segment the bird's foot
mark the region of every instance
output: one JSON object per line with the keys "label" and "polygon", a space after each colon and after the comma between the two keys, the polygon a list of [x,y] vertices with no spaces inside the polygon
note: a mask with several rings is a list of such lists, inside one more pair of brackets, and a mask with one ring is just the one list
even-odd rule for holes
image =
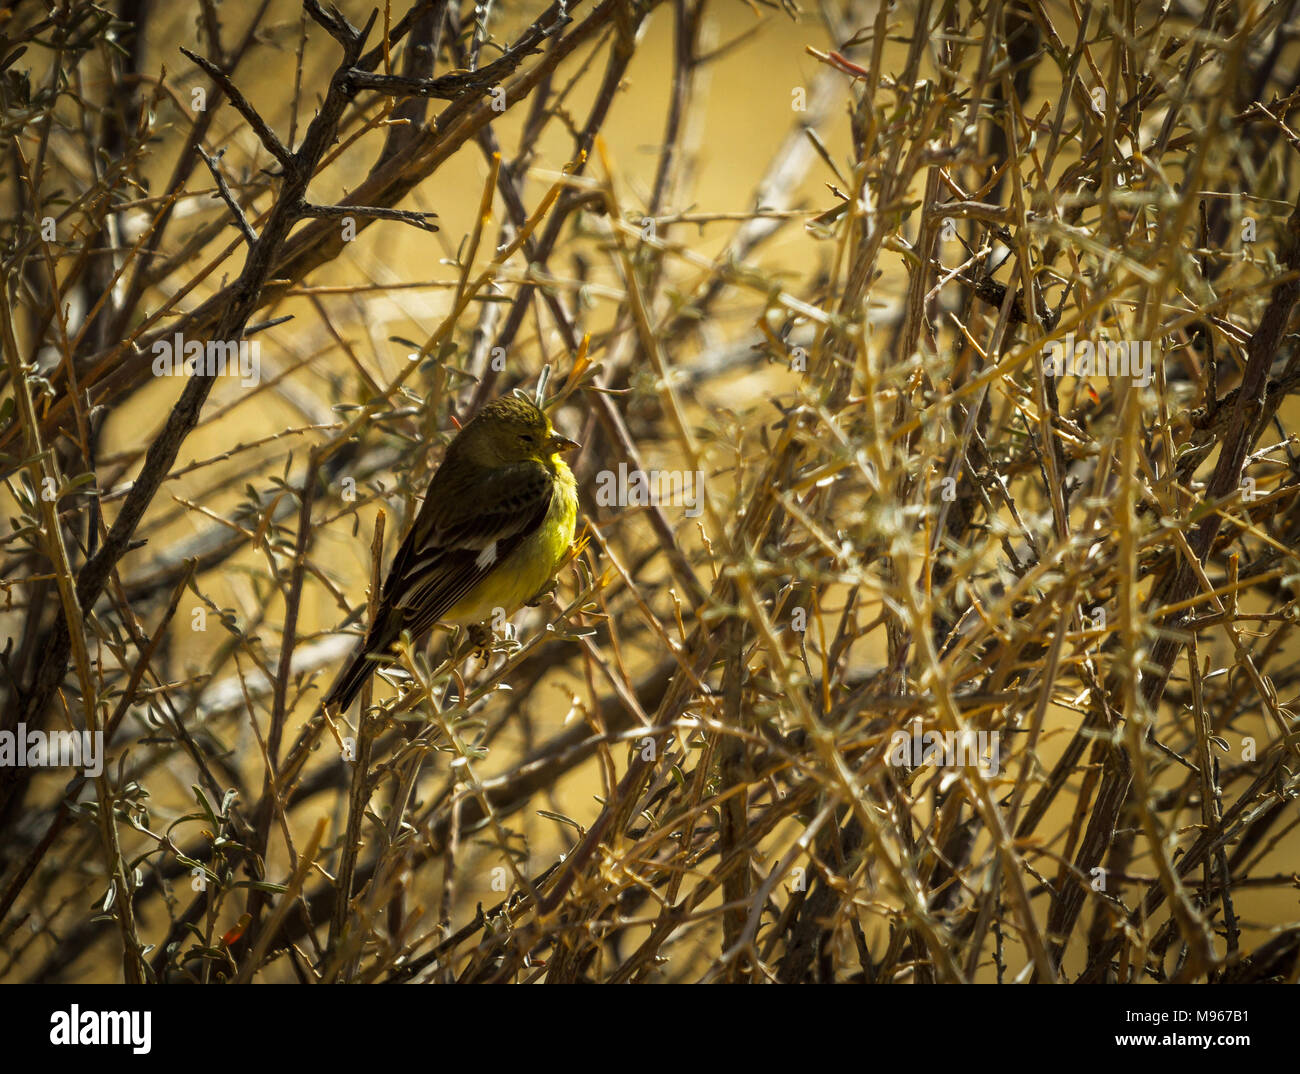
{"label": "bird's foot", "polygon": [[467,626],[467,638],[471,654],[480,661],[485,668],[490,660],[492,642],[494,641],[494,633],[486,623],[476,623]]}

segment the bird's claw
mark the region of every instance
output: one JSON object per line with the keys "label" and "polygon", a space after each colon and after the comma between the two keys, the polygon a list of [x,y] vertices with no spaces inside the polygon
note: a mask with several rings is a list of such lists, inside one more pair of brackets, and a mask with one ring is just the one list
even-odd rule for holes
{"label": "bird's claw", "polygon": [[494,638],[492,629],[484,623],[476,623],[468,626],[467,631],[468,642],[471,647],[471,654],[482,662],[483,666],[487,665],[490,659],[491,648]]}

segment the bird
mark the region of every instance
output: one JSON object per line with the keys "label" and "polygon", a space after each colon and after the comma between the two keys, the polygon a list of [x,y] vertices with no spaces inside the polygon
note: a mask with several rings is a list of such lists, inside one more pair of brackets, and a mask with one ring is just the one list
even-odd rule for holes
{"label": "bird", "polygon": [[492,400],[455,435],[429,485],[422,506],[394,556],[382,587],[380,602],[366,636],[340,672],[321,704],[345,712],[373,672],[404,632],[421,642],[437,623],[473,626],[496,614],[508,615],[544,594],[573,541],[577,512],[577,480],[560,455],[580,445],[556,432],[545,412],[528,399],[514,395]]}

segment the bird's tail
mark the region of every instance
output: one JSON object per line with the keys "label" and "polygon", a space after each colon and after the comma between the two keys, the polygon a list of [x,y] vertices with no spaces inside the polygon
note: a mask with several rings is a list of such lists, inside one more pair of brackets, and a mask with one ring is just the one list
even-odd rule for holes
{"label": "bird's tail", "polygon": [[363,642],[352,654],[325,697],[323,705],[329,708],[336,708],[338,712],[345,712],[350,706],[375,669],[375,663],[369,656],[371,649]]}
{"label": "bird's tail", "polygon": [[[345,713],[378,666],[394,659],[394,645],[400,635],[403,624],[399,609],[398,614],[385,618],[372,627],[364,639],[353,651],[322,702],[325,707],[337,706],[337,711]],[[428,628],[414,640],[416,645],[423,645],[429,636]]]}
{"label": "bird's tail", "polygon": [[381,607],[379,616],[353,651],[322,702],[325,707],[338,706],[338,712],[345,712],[379,665],[376,660],[376,655],[390,653],[392,645],[400,632],[401,614],[385,614]]}

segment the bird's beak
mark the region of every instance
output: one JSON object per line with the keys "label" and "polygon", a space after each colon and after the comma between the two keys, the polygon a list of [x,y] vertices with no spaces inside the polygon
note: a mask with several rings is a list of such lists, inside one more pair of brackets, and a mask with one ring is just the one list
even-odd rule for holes
{"label": "bird's beak", "polygon": [[550,447],[553,452],[564,452],[578,448],[582,445],[560,434],[553,432],[549,440]]}

